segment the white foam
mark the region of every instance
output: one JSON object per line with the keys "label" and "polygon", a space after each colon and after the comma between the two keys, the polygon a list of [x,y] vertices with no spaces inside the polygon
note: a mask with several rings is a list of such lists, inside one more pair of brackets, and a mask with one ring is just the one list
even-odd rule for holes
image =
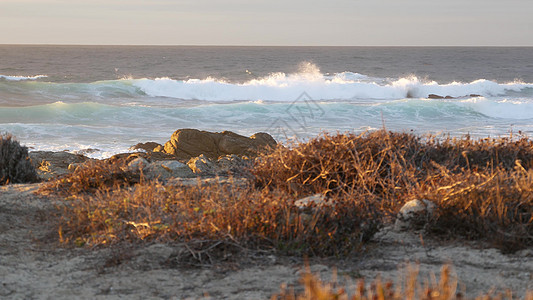
{"label": "white foam", "polygon": [[474,94],[486,97],[501,96],[511,91],[518,92],[526,88],[533,88],[533,84],[529,84],[517,82],[509,83],[499,83],[483,79],[467,83],[454,82],[449,84],[440,84],[434,81],[423,81],[413,76],[391,81],[350,72],[344,72],[332,75],[323,75],[315,65],[307,63],[300,67],[300,72],[292,74],[278,73],[273,73],[266,77],[253,79],[243,83],[233,83],[220,79],[213,78],[181,80],[174,80],[170,78],[144,79],[132,80],[132,84],[148,95],[154,97],[166,97],[189,100],[228,101],[241,100],[255,101],[259,100],[276,101],[292,101],[305,92],[315,100],[347,100],[362,99],[387,100],[409,98],[426,98],[432,94],[443,96],[459,97],[468,96]]}
{"label": "white foam", "polygon": [[47,75],[43,75],[25,76],[20,76],[2,75],[0,73],[0,79],[4,79],[10,81],[16,81],[31,80],[35,80],[48,77]]}
{"label": "white foam", "polygon": [[467,107],[484,115],[489,117],[496,118],[511,119],[520,120],[533,119],[533,101],[526,99],[515,99],[511,100],[507,99],[497,100],[493,100],[482,98],[471,98],[459,102],[461,106]]}

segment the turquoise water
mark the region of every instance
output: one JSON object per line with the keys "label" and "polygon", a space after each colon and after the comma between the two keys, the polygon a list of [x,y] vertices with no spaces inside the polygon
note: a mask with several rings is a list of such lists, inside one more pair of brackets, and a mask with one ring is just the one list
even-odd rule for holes
{"label": "turquoise water", "polygon": [[[346,47],[337,48],[307,47],[166,47],[0,46],[0,131],[12,133],[23,143],[35,150],[74,151],[89,148],[101,149],[92,156],[104,157],[120,152],[139,142],[153,141],[164,143],[178,128],[195,128],[214,131],[231,130],[247,136],[260,131],[268,132],[281,142],[290,138],[305,139],[323,132],[359,132],[385,127],[390,130],[459,135],[469,134],[476,137],[507,136],[511,132],[533,133],[533,48],[368,48]],[[434,99],[436,94],[450,99]]]}

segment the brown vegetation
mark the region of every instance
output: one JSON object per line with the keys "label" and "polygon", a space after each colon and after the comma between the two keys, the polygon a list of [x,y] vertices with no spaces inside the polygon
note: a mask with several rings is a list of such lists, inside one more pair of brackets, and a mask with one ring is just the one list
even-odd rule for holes
{"label": "brown vegetation", "polygon": [[[332,282],[324,282],[317,276],[313,274],[307,269],[303,274],[301,280],[303,287],[303,292],[297,293],[292,289],[283,287],[280,293],[271,297],[272,300],[325,300],[332,299],[355,300],[384,300],[409,299],[432,300],[455,300],[466,299],[458,288],[458,279],[451,274],[451,267],[445,264],[442,268],[439,281],[434,275],[421,286],[418,276],[419,275],[417,265],[408,265],[406,269],[405,275],[398,279],[396,287],[393,282],[384,282],[378,277],[368,286],[363,279],[359,280],[354,284],[349,285],[339,283],[334,275]],[[481,300],[490,300],[513,299],[512,291],[500,292],[496,293],[492,292],[475,298]],[[533,300],[533,293],[527,293],[524,300]]]}
{"label": "brown vegetation", "polygon": [[93,194],[97,192],[104,192],[114,188],[118,188],[132,185],[140,182],[140,174],[126,170],[126,160],[122,159],[110,159],[101,161],[89,161],[78,167],[71,173],[46,183],[39,191],[43,194],[48,194],[52,193],[64,196],[76,196],[80,194]]}
{"label": "brown vegetation", "polygon": [[344,201],[378,203],[382,214],[387,215],[395,214],[401,205],[412,199],[429,199],[437,205],[437,210],[425,228],[427,232],[445,234],[449,237],[463,236],[469,239],[486,240],[505,250],[512,251],[533,244],[533,142],[525,137],[514,140],[510,138],[473,140],[468,137],[462,139],[429,137],[425,139],[410,134],[377,131],[356,136],[352,134],[324,135],[290,148],[278,147],[274,152],[261,157],[253,171],[257,186],[281,189],[296,197],[322,192],[338,203]]}
{"label": "brown vegetation", "polygon": [[[427,199],[437,204],[437,209],[425,227],[426,232],[452,238],[459,236],[469,239],[487,241],[507,251],[514,251],[533,244],[533,142],[525,138],[472,140],[467,137],[460,139],[428,137],[422,138],[411,134],[378,131],[357,135],[350,134],[324,135],[291,147],[278,146],[275,150],[259,157],[252,169],[251,185],[218,185],[174,186],[140,180],[139,176],[129,172],[118,162],[98,162],[81,167],[72,174],[47,184],[41,191],[76,196],[64,206],[60,233],[63,240],[94,244],[147,240],[180,241],[205,240],[207,246],[227,244],[256,248],[275,248],[285,253],[319,255],[341,255],[358,250],[385,222],[390,222],[403,203],[413,199]],[[294,205],[294,200],[319,192],[327,197],[329,205],[302,210]]]}

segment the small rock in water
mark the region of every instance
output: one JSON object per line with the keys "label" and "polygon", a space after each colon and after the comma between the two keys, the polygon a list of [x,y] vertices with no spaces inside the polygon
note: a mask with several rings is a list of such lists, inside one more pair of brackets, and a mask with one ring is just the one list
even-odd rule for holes
{"label": "small rock in water", "polygon": [[395,231],[401,231],[411,229],[421,229],[427,222],[433,213],[436,207],[434,203],[430,201],[425,199],[421,200],[416,199],[407,202],[400,210],[397,217],[394,227]]}
{"label": "small rock in water", "polygon": [[146,152],[152,152],[156,149],[162,148],[162,145],[158,144],[160,143],[152,142],[147,142],[145,143],[139,143],[129,148],[129,150],[133,151],[138,150],[143,150]]}
{"label": "small rock in water", "polygon": [[83,149],[75,151],[73,151],[74,154],[81,155],[86,155],[101,151],[99,149],[87,148],[88,149]]}

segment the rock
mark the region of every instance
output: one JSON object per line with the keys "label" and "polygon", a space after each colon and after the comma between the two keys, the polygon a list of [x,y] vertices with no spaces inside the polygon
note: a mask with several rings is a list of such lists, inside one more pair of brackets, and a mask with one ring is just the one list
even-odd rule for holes
{"label": "rock", "polygon": [[139,268],[148,270],[160,268],[160,266],[164,264],[168,261],[170,257],[176,254],[176,252],[180,252],[181,248],[176,248],[169,245],[161,244],[155,244],[147,247],[141,247],[135,250],[135,254],[132,262]]}
{"label": "rock", "polygon": [[147,167],[144,168],[144,175],[149,179],[158,179],[164,181],[177,177],[184,178],[195,177],[195,175],[189,167],[185,164],[178,161],[166,160],[168,161],[160,161],[149,163]]}
{"label": "rock", "polygon": [[329,204],[326,198],[323,194],[314,194],[314,195],[303,198],[295,201],[294,204],[300,209],[304,209],[312,205],[312,206],[317,207],[321,207]]}
{"label": "rock", "polygon": [[188,167],[196,174],[202,174],[204,175],[213,174],[215,169],[214,163],[207,158],[203,153],[199,156],[194,158],[191,158],[187,163]]}
{"label": "rock", "polygon": [[216,160],[221,156],[232,154],[250,156],[254,156],[262,149],[269,147],[274,147],[276,144],[275,140],[269,135],[265,133],[257,133],[248,138],[229,131],[225,131],[218,133],[205,131],[201,131],[196,129],[180,129],[173,133],[170,140],[164,144],[164,152],[170,154],[174,155],[180,159],[188,159],[199,156],[203,154],[208,158],[212,160]]}
{"label": "rock", "polygon": [[227,155],[222,157],[216,162],[215,166],[217,174],[231,174],[239,176],[240,175],[245,175],[252,162],[249,158],[245,156],[241,157],[232,153],[231,155]]}
{"label": "rock", "polygon": [[47,180],[53,177],[66,174],[75,169],[76,167],[90,159],[86,156],[64,152],[37,151],[31,152],[29,154],[32,163],[35,167],[40,178]]}
{"label": "rock", "polygon": [[422,228],[427,222],[432,215],[436,207],[435,204],[428,200],[420,200],[416,199],[405,203],[398,213],[394,228],[397,231],[401,231],[411,229],[417,230]]}
{"label": "rock", "polygon": [[86,148],[88,149],[84,149],[73,151],[74,154],[83,155],[85,156],[89,154],[95,153],[101,151],[100,149]]}
{"label": "rock", "polygon": [[163,149],[161,144],[154,142],[147,142],[145,143],[139,143],[129,148],[129,150],[133,151],[138,150],[143,150],[146,152],[159,152],[154,150],[157,149],[159,149],[157,150]]}
{"label": "rock", "polygon": [[428,97],[428,99],[455,99],[459,98],[476,97],[481,97],[481,95],[475,94],[471,94],[460,97],[454,97],[449,95],[445,96],[443,96],[435,94],[429,94]]}
{"label": "rock", "polygon": [[72,163],[70,164],[69,164],[67,168],[69,170],[67,171],[73,172],[79,167],[83,165],[83,163]]}
{"label": "rock", "polygon": [[147,152],[149,153],[141,152],[134,153],[121,153],[115,155],[105,160],[111,162],[118,161],[122,161],[127,165],[132,161],[140,157],[145,159],[150,162],[169,160],[176,160],[176,157],[165,153],[159,152]]}
{"label": "rock", "polygon": [[138,157],[128,163],[126,170],[136,172],[141,170],[145,168],[149,165],[149,163],[145,158],[141,157]]}

